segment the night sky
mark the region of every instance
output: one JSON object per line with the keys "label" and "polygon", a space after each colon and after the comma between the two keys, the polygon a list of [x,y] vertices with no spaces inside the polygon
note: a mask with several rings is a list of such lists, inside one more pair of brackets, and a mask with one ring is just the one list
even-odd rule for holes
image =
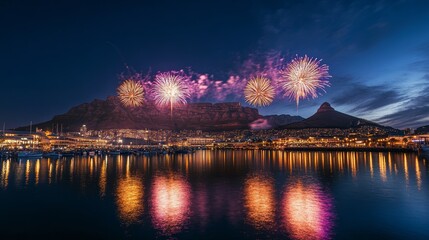
{"label": "night sky", "polygon": [[273,105],[258,110],[263,114],[288,114],[310,117],[324,101],[328,101],[336,110],[398,128],[415,127],[429,124],[429,1],[364,1],[202,1],[144,1],[108,3],[104,1],[36,1],[0,0],[0,122],[10,128],[48,120],[76,105],[114,95],[119,82],[118,75],[126,71],[124,61],[137,72],[152,72],[183,69],[191,67],[193,71],[226,81],[231,74],[240,74],[243,64],[250,59],[258,61],[270,53],[277,52],[289,60],[297,54],[317,57],[330,66],[331,86],[324,95],[318,98],[301,101],[298,113],[294,102],[284,98],[278,98]]}

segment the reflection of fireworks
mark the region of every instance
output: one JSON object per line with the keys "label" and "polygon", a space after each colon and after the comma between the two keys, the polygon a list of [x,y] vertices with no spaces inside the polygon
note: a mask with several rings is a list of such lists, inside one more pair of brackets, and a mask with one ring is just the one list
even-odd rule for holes
{"label": "reflection of fireworks", "polygon": [[142,180],[134,177],[131,178],[129,177],[125,179],[121,179],[118,183],[117,192],[117,202],[119,213],[121,220],[125,223],[132,223],[138,221],[140,216],[143,212],[143,202],[144,190]]}
{"label": "reflection of fireworks", "polygon": [[304,184],[300,182],[296,183],[291,183],[286,190],[283,202],[283,220],[287,230],[291,235],[293,239],[330,239],[331,232],[333,227],[333,220],[334,216],[332,212],[331,200],[327,194],[319,189],[319,187],[315,184]]}
{"label": "reflection of fireworks", "polygon": [[153,90],[154,98],[157,104],[162,105],[170,105],[171,112],[173,108],[173,104],[180,103],[186,103],[190,95],[189,90],[185,83],[185,79],[179,75],[170,73],[161,73],[156,76]]}
{"label": "reflection of fireworks", "polygon": [[152,202],[151,212],[152,218],[155,228],[160,229],[164,234],[169,235],[179,232],[185,225],[190,213],[190,187],[188,182],[184,179],[177,175],[168,176],[157,176],[154,178],[152,194],[151,200]]}
{"label": "reflection of fireworks", "polygon": [[297,107],[299,104],[299,100],[310,97],[314,98],[318,97],[317,90],[320,89],[324,90],[325,87],[330,85],[327,79],[331,77],[328,72],[329,68],[326,64],[320,65],[320,60],[310,58],[305,55],[304,57],[297,57],[290,62],[287,66],[285,70],[281,73],[282,77],[280,83],[282,87],[285,92],[285,96],[290,98],[296,100]]}
{"label": "reflection of fireworks", "polygon": [[137,107],[142,105],[143,103],[144,90],[142,85],[140,82],[131,80],[125,80],[119,87],[117,91],[118,91],[118,95],[120,100],[125,106],[132,107]]}
{"label": "reflection of fireworks", "polygon": [[270,80],[264,77],[255,77],[248,82],[247,85],[244,90],[245,99],[248,103],[253,105],[256,106],[266,106],[270,104],[273,100],[274,98],[275,91],[271,84]]}

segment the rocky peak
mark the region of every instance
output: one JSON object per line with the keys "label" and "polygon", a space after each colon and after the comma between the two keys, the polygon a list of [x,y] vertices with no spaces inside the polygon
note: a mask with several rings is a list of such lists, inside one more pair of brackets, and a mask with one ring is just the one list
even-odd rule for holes
{"label": "rocky peak", "polygon": [[335,111],[328,102],[324,102],[319,108],[317,111],[318,113],[323,112]]}

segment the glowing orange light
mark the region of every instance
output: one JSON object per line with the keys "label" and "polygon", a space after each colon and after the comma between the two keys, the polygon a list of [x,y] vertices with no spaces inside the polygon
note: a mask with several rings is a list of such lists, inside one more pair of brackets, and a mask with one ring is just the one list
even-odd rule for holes
{"label": "glowing orange light", "polygon": [[247,210],[247,218],[250,222],[253,225],[257,228],[270,228],[274,222],[275,209],[274,196],[274,189],[272,180],[268,178],[264,178],[261,176],[254,176],[247,179],[245,183],[245,206]]}
{"label": "glowing orange light", "polygon": [[127,178],[119,180],[117,190],[117,203],[120,217],[123,222],[128,224],[133,223],[139,220],[139,218],[143,212],[144,208],[143,203],[144,189],[143,184],[141,179],[134,177],[127,177]]}

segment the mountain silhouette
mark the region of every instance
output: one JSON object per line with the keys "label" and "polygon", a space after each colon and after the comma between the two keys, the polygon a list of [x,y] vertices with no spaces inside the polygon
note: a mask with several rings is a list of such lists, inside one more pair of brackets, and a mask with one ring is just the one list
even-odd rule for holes
{"label": "mountain silhouette", "polygon": [[343,129],[350,128],[354,128],[362,126],[377,126],[381,127],[379,124],[363,119],[352,116],[335,110],[328,102],[324,102],[319,108],[315,114],[308,118],[299,122],[289,124],[278,127],[278,129],[293,129],[316,128],[338,128]]}

